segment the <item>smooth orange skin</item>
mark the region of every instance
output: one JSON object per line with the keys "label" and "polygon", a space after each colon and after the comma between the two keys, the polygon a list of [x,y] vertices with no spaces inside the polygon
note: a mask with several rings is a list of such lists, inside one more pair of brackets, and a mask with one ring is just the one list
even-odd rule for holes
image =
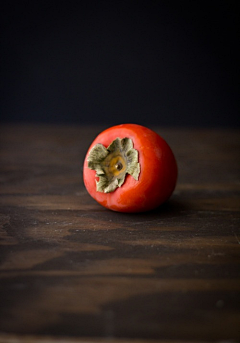
{"label": "smooth orange skin", "polygon": [[[156,208],[166,201],[171,195],[175,188],[178,174],[176,161],[172,151],[164,139],[155,132],[143,126],[135,124],[123,124],[108,128],[97,136],[90,146],[85,158],[83,170],[83,178],[86,189],[89,193],[97,202],[105,207],[114,211],[131,213],[148,211]],[[106,148],[116,137],[123,138],[127,137],[133,140],[134,149],[138,150],[139,155],[140,171],[139,179],[136,181],[131,175],[127,175],[125,181],[122,186],[118,188],[112,193],[104,193],[96,191],[96,172],[88,168],[87,163],[87,159],[89,152],[97,143],[102,143]]]}

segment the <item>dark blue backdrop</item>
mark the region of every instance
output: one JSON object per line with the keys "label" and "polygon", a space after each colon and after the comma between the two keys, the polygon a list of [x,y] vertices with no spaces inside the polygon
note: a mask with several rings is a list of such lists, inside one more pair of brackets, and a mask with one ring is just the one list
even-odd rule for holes
{"label": "dark blue backdrop", "polygon": [[203,126],[235,126],[239,124],[238,92],[239,70],[239,1],[128,1],[29,1],[5,1],[1,10],[1,82],[1,121],[77,123],[99,123],[110,125],[125,122],[135,122],[143,124]]}

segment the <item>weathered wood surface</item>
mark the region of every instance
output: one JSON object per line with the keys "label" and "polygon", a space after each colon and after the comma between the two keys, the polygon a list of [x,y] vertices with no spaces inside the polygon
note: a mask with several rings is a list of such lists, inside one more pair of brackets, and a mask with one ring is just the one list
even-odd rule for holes
{"label": "weathered wood surface", "polygon": [[89,144],[102,128],[95,127],[13,126],[4,125],[0,131],[1,148],[0,155],[1,172],[0,201],[0,342],[54,342],[60,338],[72,342],[86,339],[93,342],[117,339],[121,342],[158,340],[163,341],[195,341],[230,340],[234,342],[240,339],[240,214],[239,194],[240,165],[239,157],[240,149],[239,130],[224,130],[156,129],[170,144],[176,156],[179,167],[179,178],[178,185],[170,201],[153,212],[142,214],[120,214],[106,210],[89,197],[84,188],[82,180],[82,163]]}

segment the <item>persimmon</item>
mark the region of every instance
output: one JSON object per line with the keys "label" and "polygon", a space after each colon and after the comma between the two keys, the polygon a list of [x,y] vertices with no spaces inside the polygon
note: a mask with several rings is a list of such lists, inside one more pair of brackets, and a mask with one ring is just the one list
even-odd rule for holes
{"label": "persimmon", "polygon": [[100,204],[109,209],[121,212],[142,212],[154,209],[166,201],[171,195],[175,189],[178,173],[176,160],[171,149],[165,140],[154,131],[141,125],[133,124],[123,124],[108,128],[99,134],[93,141],[88,150],[84,161],[83,172],[83,178],[85,186],[90,195]]}

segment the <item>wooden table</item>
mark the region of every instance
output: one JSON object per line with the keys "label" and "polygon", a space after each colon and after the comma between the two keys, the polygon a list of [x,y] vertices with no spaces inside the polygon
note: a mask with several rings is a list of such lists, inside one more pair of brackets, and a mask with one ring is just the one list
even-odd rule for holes
{"label": "wooden table", "polygon": [[28,126],[2,125],[0,134],[1,144],[0,162],[1,166],[0,206],[0,342],[109,342],[192,341],[218,341],[237,342],[240,338],[240,225],[239,217],[240,135],[238,130],[188,129],[153,128],[168,141],[176,156],[179,168],[179,178],[177,187],[169,202],[152,212],[140,214],[121,214],[104,209],[87,194],[82,181],[82,163],[87,149],[93,139],[104,127]]}

